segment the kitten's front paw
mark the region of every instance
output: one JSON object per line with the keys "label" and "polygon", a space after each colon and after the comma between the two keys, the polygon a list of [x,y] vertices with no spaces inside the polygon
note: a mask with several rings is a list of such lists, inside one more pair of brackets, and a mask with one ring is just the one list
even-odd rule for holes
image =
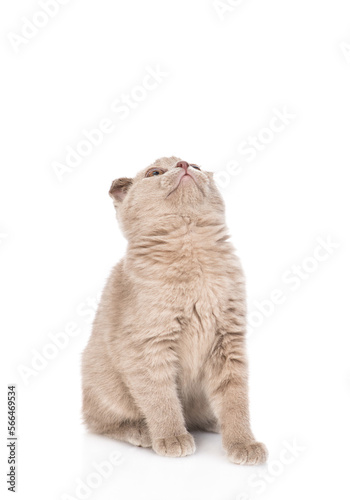
{"label": "kitten's front paw", "polygon": [[268,453],[266,448],[264,444],[257,442],[253,442],[249,443],[235,443],[227,447],[227,451],[229,460],[236,464],[245,465],[256,465],[265,463],[267,459]]}
{"label": "kitten's front paw", "polygon": [[193,454],[195,450],[195,443],[193,438],[191,434],[187,433],[181,435],[164,438],[154,439],[152,446],[155,452],[160,455],[170,457],[182,457],[188,455]]}

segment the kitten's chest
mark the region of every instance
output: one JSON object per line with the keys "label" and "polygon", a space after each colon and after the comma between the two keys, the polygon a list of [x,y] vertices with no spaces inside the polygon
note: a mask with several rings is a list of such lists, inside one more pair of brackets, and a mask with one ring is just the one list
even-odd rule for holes
{"label": "kitten's chest", "polygon": [[180,325],[180,334],[178,338],[178,355],[183,379],[187,384],[200,377],[205,362],[208,357],[215,342],[218,319],[221,313],[220,297],[223,289],[214,282],[209,285],[201,279],[185,288],[184,292],[179,299],[179,304],[177,320]]}

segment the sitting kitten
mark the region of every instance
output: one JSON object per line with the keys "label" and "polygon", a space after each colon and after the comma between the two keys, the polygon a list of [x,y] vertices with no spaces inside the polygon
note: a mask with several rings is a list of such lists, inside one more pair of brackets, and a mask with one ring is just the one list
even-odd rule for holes
{"label": "sitting kitten", "polygon": [[138,173],[134,179],[123,178],[113,181],[110,191],[121,228],[128,241],[127,256],[113,269],[102,296],[89,343],[83,355],[83,413],[89,430],[145,447],[151,447],[160,455],[176,457],[192,454],[195,450],[195,444],[189,430],[198,429],[222,433],[223,445],[231,461],[238,464],[260,464],[266,461],[267,453],[265,446],[255,441],[249,422],[247,387],[247,364],[245,352],[245,298],[244,279],[239,262],[230,243],[224,219],[224,203],[214,183],[212,173],[204,172],[196,165],[172,157],[158,159],[154,164]]}

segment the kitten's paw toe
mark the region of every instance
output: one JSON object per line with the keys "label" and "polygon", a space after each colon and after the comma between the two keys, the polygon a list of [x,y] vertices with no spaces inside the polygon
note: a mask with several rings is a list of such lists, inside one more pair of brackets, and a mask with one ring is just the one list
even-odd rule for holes
{"label": "kitten's paw toe", "polygon": [[237,443],[233,444],[228,447],[228,456],[229,460],[236,464],[245,465],[256,465],[265,463],[267,459],[268,453],[266,448],[264,444],[257,442],[242,444],[244,443]]}
{"label": "kitten's paw toe", "polygon": [[163,456],[172,457],[182,457],[188,455],[193,454],[195,450],[195,443],[193,438],[191,434],[186,433],[181,435],[164,438],[155,439],[153,442],[153,448],[156,453]]}

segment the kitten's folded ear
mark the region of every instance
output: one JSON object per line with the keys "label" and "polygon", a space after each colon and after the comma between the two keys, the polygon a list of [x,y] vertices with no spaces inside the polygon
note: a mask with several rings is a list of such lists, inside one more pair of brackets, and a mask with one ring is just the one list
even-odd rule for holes
{"label": "kitten's folded ear", "polygon": [[129,189],[133,183],[133,179],[129,178],[120,178],[113,181],[111,187],[109,191],[109,195],[116,201],[118,202],[122,202],[126,195]]}

